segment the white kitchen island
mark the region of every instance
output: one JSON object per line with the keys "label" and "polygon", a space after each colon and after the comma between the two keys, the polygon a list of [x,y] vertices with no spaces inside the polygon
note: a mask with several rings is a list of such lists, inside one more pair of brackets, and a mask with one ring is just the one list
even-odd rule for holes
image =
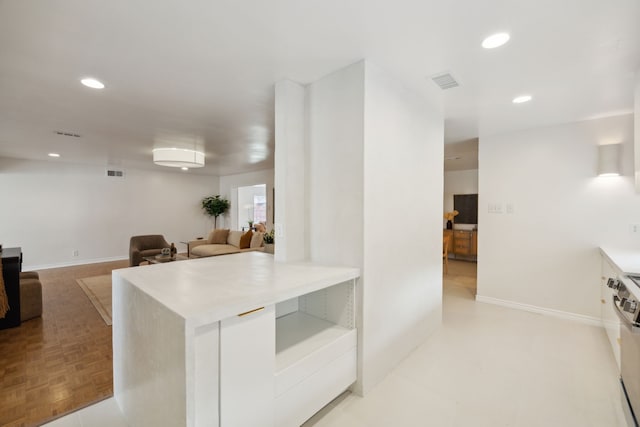
{"label": "white kitchen island", "polygon": [[130,426],[298,426],[356,381],[357,333],[355,322],[355,284],[360,271],[355,268],[318,266],[309,264],[274,263],[272,256],[257,252],[244,253],[117,270],[113,272],[113,319],[114,397]]}

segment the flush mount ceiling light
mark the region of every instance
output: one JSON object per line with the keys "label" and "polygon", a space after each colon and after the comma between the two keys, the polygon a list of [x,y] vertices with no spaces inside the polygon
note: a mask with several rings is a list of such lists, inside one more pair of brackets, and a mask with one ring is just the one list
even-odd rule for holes
{"label": "flush mount ceiling light", "polygon": [[60,154],[56,153],[49,153],[48,155],[49,157],[58,158],[60,157]]}
{"label": "flush mount ceiling light", "polygon": [[482,47],[486,49],[491,49],[496,48],[503,45],[509,41],[510,37],[508,33],[497,33],[490,36],[484,39],[482,43]]}
{"label": "flush mount ceiling light", "polygon": [[154,163],[161,166],[194,168],[203,167],[205,164],[205,158],[204,153],[192,149],[172,148],[157,148],[153,150],[153,159]]}
{"label": "flush mount ceiling light", "polygon": [[515,104],[519,104],[528,102],[532,100],[532,96],[530,95],[522,95],[517,97],[516,97],[511,101]]}
{"label": "flush mount ceiling light", "polygon": [[85,78],[81,79],[81,83],[86,86],[95,89],[103,89],[105,86],[102,82],[94,78],[86,77],[88,78]]}
{"label": "flush mount ceiling light", "polygon": [[189,169],[188,167],[181,167],[181,170],[186,171],[190,170]]}

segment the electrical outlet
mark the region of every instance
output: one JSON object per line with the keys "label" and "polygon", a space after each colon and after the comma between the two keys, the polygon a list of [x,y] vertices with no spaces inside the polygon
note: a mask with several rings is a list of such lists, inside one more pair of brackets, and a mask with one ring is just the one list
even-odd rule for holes
{"label": "electrical outlet", "polygon": [[75,249],[77,250],[73,250],[72,255],[74,257],[78,257],[79,255],[79,250]]}
{"label": "electrical outlet", "polygon": [[509,214],[513,214],[514,212],[514,207],[513,203],[507,203],[506,206],[506,213]]}
{"label": "electrical outlet", "polygon": [[630,224],[630,231],[632,234],[636,234],[640,233],[640,224]]}

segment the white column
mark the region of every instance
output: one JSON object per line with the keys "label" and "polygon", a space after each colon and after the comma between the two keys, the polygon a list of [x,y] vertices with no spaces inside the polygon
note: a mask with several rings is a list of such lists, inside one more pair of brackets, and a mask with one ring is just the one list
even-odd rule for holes
{"label": "white column", "polygon": [[635,180],[636,193],[640,193],[640,69],[638,69],[636,73],[634,96],[634,158]]}
{"label": "white column", "polygon": [[363,270],[358,288],[359,374],[355,391],[365,393],[381,380],[441,323],[442,271],[441,260],[443,185],[443,119],[440,96],[411,90],[377,67],[363,61],[335,72],[311,84],[307,90],[309,155],[308,178],[310,260],[320,263],[357,266]]}
{"label": "white column", "polygon": [[276,84],[275,91],[275,169],[274,178],[275,200],[274,206],[275,210],[274,227],[275,231],[275,261],[292,261],[305,260],[307,251],[305,245],[306,221],[306,195],[305,188],[306,184],[305,123],[305,87],[291,81],[281,81]]}
{"label": "white column", "polygon": [[399,80],[374,64],[367,62],[365,67],[364,168],[364,252],[363,275],[366,279],[362,293],[362,320],[363,328],[361,348],[362,393],[369,391],[440,325],[442,318],[442,226],[444,147],[444,123],[439,93],[425,93],[408,88]]}

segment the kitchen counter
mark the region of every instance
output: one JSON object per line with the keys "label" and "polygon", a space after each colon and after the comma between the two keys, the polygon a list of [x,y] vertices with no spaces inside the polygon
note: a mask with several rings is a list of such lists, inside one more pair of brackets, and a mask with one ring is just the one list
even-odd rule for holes
{"label": "kitchen counter", "polygon": [[613,249],[609,247],[600,247],[601,254],[611,263],[618,267],[619,270],[625,275],[640,275],[640,250]]}
{"label": "kitchen counter", "polygon": [[127,268],[113,271],[114,283],[122,279],[126,280],[182,318],[192,327],[208,324],[252,309],[258,306],[266,306],[324,288],[329,285],[354,279],[359,276],[359,269],[348,267],[328,267],[305,263],[275,263],[273,257],[260,252],[249,252],[225,256],[209,257],[161,264],[140,268]]}
{"label": "kitchen counter", "polygon": [[115,270],[113,274],[113,351],[114,397],[128,424],[138,426],[174,427],[259,425],[267,427],[300,425],[354,383],[357,378],[357,330],[355,316],[355,288],[360,269],[348,267],[331,267],[306,263],[278,263],[269,255],[258,251]]}

